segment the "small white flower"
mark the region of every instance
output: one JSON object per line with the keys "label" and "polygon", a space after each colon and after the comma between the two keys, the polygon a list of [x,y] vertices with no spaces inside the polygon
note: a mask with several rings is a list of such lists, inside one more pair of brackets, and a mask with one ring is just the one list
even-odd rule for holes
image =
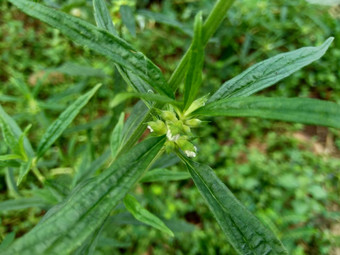
{"label": "small white flower", "polygon": [[178,134],[174,136],[173,137],[170,129],[168,129],[167,132],[166,137],[167,135],[168,140],[176,142],[179,138],[181,136]]}
{"label": "small white flower", "polygon": [[186,150],[187,151],[184,151],[187,156],[188,157],[192,157],[190,158],[196,157],[196,153],[195,152]]}
{"label": "small white flower", "polygon": [[155,131],[151,128],[152,127],[148,125],[147,128],[151,131],[149,132],[153,132]]}

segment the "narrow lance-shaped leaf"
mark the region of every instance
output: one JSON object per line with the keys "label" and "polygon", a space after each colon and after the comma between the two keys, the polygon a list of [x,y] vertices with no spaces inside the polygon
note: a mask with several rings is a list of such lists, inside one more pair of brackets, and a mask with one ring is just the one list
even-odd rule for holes
{"label": "narrow lance-shaped leaf", "polygon": [[[208,17],[204,23],[203,28],[203,45],[205,46],[209,40],[218,28],[221,23],[225,17],[226,13],[231,6],[234,0],[217,0],[211,12]],[[192,48],[191,46],[182,58],[180,62],[171,76],[169,82],[169,86],[175,90],[178,88],[188,69],[190,56],[190,52]]]}
{"label": "narrow lance-shaped leaf", "polygon": [[101,84],[97,84],[92,90],[81,96],[74,102],[63,112],[60,115],[48,128],[41,140],[38,147],[37,152],[37,157],[41,157],[46,151],[60,136],[63,132],[70,124],[78,114],[80,111],[88,102],[96,92],[100,88]]}
{"label": "narrow lance-shaped leaf", "polygon": [[[106,30],[112,34],[118,36],[116,32],[113,32],[111,26],[110,28],[110,24],[112,24],[112,22],[109,11],[108,10],[104,1],[105,0],[93,0],[93,4],[96,22],[98,27],[102,29]],[[127,84],[134,88],[137,92],[142,93],[147,93],[151,90],[153,92],[152,87],[143,80],[139,78],[130,71],[124,68],[123,66],[116,64],[117,69],[124,80]],[[149,108],[151,107],[148,101],[145,100],[145,102]]]}
{"label": "narrow lance-shaped leaf", "polygon": [[194,32],[194,36],[192,45],[190,53],[190,58],[188,70],[186,77],[185,85],[184,90],[184,109],[187,109],[195,99],[200,86],[202,82],[202,71],[204,59],[204,47],[202,39],[202,14],[201,12],[196,15],[195,19]]}
{"label": "narrow lance-shaped leaf", "polygon": [[125,198],[124,199],[124,203],[126,208],[137,220],[142,222],[153,227],[170,235],[170,236],[174,236],[173,232],[156,216],[141,206],[141,205],[136,199],[136,198],[128,194],[127,194]]}
{"label": "narrow lance-shaped leaf", "polygon": [[325,126],[337,128],[340,128],[340,105],[332,102],[306,98],[277,98],[255,97],[250,97],[246,98],[233,98],[220,100],[206,105],[193,113],[194,115],[213,116],[245,117],[257,117],[284,121]]}
{"label": "narrow lance-shaped leaf", "polygon": [[110,15],[106,5],[105,0],[93,0],[94,14],[95,19],[98,26],[98,27],[103,28],[105,28],[107,31],[116,36],[118,36],[118,34],[114,26]]}
{"label": "narrow lance-shaped leaf", "polygon": [[267,254],[287,254],[287,252],[281,243],[270,230],[263,226],[261,222],[253,215],[241,204],[227,187],[215,174],[211,168],[205,165],[194,162],[184,156],[180,155],[193,179],[195,184],[202,195],[230,243],[239,254],[256,254],[260,255]]}
{"label": "narrow lance-shaped leaf", "polygon": [[133,11],[131,7],[127,5],[121,5],[120,8],[120,12],[123,24],[125,25],[133,37],[136,37],[136,29],[134,16]]}
{"label": "narrow lance-shaped leaf", "polygon": [[164,143],[164,136],[143,141],[118,159],[106,170],[102,174],[83,183],[76,187],[65,201],[49,210],[40,223],[28,233],[14,242],[9,248],[2,252],[2,255],[29,255],[33,254],[37,255],[48,254],[53,255],[66,254],[70,254],[82,245],[83,242],[101,225],[112,210],[127,193],[151,164],[155,157],[161,149]]}
{"label": "narrow lance-shaped leaf", "polygon": [[58,29],[72,40],[77,43],[90,49],[104,56],[113,61],[113,62],[122,66],[133,73],[146,82],[158,92],[173,98],[174,96],[172,91],[166,82],[159,68],[143,54],[135,50],[130,44],[118,37],[104,30],[98,28],[91,24],[80,19],[37,3],[25,0],[8,0],[27,14],[36,18]]}
{"label": "narrow lance-shaped leaf", "polygon": [[123,111],[120,116],[118,121],[115,127],[112,132],[110,140],[111,154],[114,159],[116,157],[122,142],[123,136],[124,119],[125,115]]}
{"label": "narrow lance-shaped leaf", "polygon": [[32,158],[29,158],[27,162],[22,163],[19,170],[19,176],[17,180],[17,185],[18,187],[29,172],[31,168],[32,164]]}
{"label": "narrow lance-shaped leaf", "polygon": [[186,172],[177,172],[162,168],[158,168],[147,172],[140,181],[141,182],[158,182],[173,181],[184,180],[190,178],[190,175]]}
{"label": "narrow lance-shaped leaf", "polygon": [[33,157],[35,153],[34,152],[32,147],[28,139],[24,136],[23,135],[22,137],[23,133],[17,124],[12,117],[9,116],[0,105],[0,122],[2,129],[4,138],[9,147],[15,152],[20,155],[23,153],[20,151],[19,140],[23,139],[23,146],[25,150],[25,152],[29,157]]}
{"label": "narrow lance-shaped leaf", "polygon": [[223,84],[211,97],[208,102],[212,102],[223,98],[238,97],[245,97],[264,89],[274,84],[311,63],[317,60],[323,56],[327,50],[334,38],[332,37],[326,40],[323,44],[317,47],[306,47],[286,53],[282,53],[252,66],[245,71]]}

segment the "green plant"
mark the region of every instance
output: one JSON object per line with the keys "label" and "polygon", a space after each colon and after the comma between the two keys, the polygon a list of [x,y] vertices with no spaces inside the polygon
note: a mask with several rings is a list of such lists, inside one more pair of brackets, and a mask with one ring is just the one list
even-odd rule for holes
{"label": "green plant", "polygon": [[[112,165],[94,179],[87,179],[94,169],[81,171],[74,179],[74,188],[65,200],[50,210],[36,227],[9,247],[4,249],[3,254],[67,254],[72,252],[81,253],[93,251],[98,235],[112,209],[125,197],[124,201],[129,211],[138,219],[167,233],[172,233],[161,221],[143,209],[134,198],[127,194],[164,150],[175,153],[187,166],[189,173],[233,247],[241,254],[286,253],[284,247],[271,231],[265,227],[241,205],[228,189],[217,177],[210,167],[190,160],[198,154],[191,129],[205,124],[199,118],[206,116],[258,117],[340,128],[339,113],[340,107],[335,103],[305,98],[277,98],[247,97],[252,94],[272,85],[287,76],[321,57],[330,45],[332,37],[320,46],[303,48],[289,53],[284,53],[252,66],[248,70],[225,83],[211,97],[207,96],[195,100],[201,81],[204,47],[222,20],[232,1],[218,1],[204,25],[200,12],[195,18],[193,42],[167,83],[160,70],[147,58],[118,37],[103,1],[94,1],[95,17],[99,28],[76,18],[29,1],[19,0],[9,1],[27,13],[57,28],[76,42],[112,60],[127,83],[135,89],[136,93],[120,94],[113,100],[112,107],[128,97],[140,97],[148,108],[143,108],[140,101],[126,123],[122,114],[112,133],[111,140]],[[96,87],[69,106],[47,130],[35,152],[26,137],[29,127],[22,133],[13,119],[1,109],[1,124],[3,135],[11,153],[3,156],[4,166],[20,168],[17,184],[21,182],[31,169],[41,182],[46,182],[37,167],[40,159],[100,87]],[[175,176],[166,171],[154,170],[145,175],[141,180],[157,176],[170,179],[183,178],[188,176]],[[134,146],[144,132],[146,124],[155,136]],[[174,93],[185,77],[184,94],[175,100]]]}

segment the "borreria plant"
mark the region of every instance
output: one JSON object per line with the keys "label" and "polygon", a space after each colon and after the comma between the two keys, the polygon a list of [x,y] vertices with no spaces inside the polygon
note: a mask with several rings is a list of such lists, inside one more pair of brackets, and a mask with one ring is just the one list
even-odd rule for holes
{"label": "borreria plant", "polygon": [[[143,178],[166,175],[171,177],[171,173],[159,170],[146,173],[151,164],[163,153],[175,153],[185,164],[191,177],[230,243],[239,254],[287,254],[286,250],[270,229],[267,228],[240,203],[209,166],[193,161],[199,152],[193,139],[192,129],[204,127],[205,123],[202,118],[214,116],[243,117],[255,117],[340,128],[340,108],[336,103],[306,98],[275,98],[252,96],[251,95],[274,84],[324,55],[334,38],[329,38],[319,47],[307,47],[281,54],[254,65],[225,83],[215,93],[196,99],[202,80],[202,70],[205,46],[220,24],[233,1],[229,0],[218,0],[204,23],[200,12],[195,18],[192,44],[171,76],[169,81],[165,80],[159,68],[144,55],[118,36],[103,0],[93,0],[94,16],[98,27],[77,18],[28,0],[8,0],[26,13],[58,29],[75,42],[105,56],[115,64],[118,71],[135,92],[123,95],[123,97],[137,97],[141,99],[125,123],[123,113],[112,132],[110,147],[112,164],[104,171],[91,179],[93,172],[89,169],[74,177],[74,188],[65,200],[49,210],[38,225],[3,251],[2,255],[27,254],[87,254],[92,251],[99,233],[107,218],[119,202],[123,200],[127,209],[139,220],[171,235],[174,235],[161,220],[143,208],[135,198],[127,193]],[[19,168],[17,183],[18,185],[31,170],[43,184],[46,178],[39,172],[38,162],[101,86],[97,85],[90,91],[77,99],[52,123],[43,136],[37,148],[34,150],[26,137],[27,127],[23,133],[13,119],[0,108],[0,118],[4,139],[11,150],[11,154],[0,156],[4,166]],[[139,141],[147,127],[152,137]],[[175,97],[176,90],[182,85],[182,80],[184,85],[184,93]]]}

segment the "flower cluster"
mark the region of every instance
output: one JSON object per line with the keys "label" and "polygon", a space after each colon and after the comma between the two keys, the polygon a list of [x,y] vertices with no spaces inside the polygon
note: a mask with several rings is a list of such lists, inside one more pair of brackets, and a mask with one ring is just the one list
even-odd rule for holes
{"label": "flower cluster", "polygon": [[164,110],[160,111],[159,115],[160,119],[155,120],[148,123],[148,129],[154,134],[158,136],[166,135],[167,139],[165,144],[165,148],[167,152],[171,152],[177,148],[181,149],[188,157],[196,157],[197,152],[197,148],[190,141],[193,137],[191,129],[197,127],[201,124],[201,120],[195,118],[191,118],[190,115],[193,112],[204,105],[206,101],[206,97],[204,97],[194,101],[186,110],[182,111],[175,107],[170,107],[169,110]]}

